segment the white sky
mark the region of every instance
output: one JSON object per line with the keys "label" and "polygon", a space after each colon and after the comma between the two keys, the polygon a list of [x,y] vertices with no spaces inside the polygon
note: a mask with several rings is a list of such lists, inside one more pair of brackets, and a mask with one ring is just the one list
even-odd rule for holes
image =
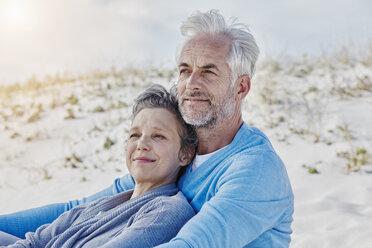
{"label": "white sky", "polygon": [[33,73],[42,78],[45,74],[68,71],[73,73],[87,71],[97,68],[107,68],[113,65],[119,68],[128,64],[161,65],[171,66],[174,62],[175,51],[182,38],[179,31],[179,25],[189,15],[197,10],[205,11],[213,8],[218,9],[226,17],[235,16],[248,25],[255,36],[262,52],[276,56],[294,55],[303,53],[316,54],[329,51],[351,42],[357,45],[364,44],[372,37],[372,0],[265,0],[257,1],[231,0],[227,1],[211,0],[204,1],[198,0],[179,1],[173,0],[7,0],[0,0],[0,83],[8,83],[29,78]]}

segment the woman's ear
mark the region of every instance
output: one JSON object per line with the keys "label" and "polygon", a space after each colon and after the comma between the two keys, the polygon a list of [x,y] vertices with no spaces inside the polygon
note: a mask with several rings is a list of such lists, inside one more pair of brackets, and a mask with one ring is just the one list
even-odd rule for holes
{"label": "woman's ear", "polygon": [[185,166],[191,163],[193,158],[195,154],[195,148],[191,147],[184,147],[180,152],[179,158],[180,162],[180,166]]}

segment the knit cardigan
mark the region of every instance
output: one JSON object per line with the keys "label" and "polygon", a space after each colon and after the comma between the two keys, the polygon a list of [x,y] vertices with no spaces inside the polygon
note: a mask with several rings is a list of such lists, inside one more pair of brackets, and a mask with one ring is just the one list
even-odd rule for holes
{"label": "knit cardigan", "polygon": [[194,215],[194,211],[183,195],[173,183],[168,185],[159,187],[132,199],[131,200],[132,190],[98,200],[92,203],[79,206],[63,214],[57,219],[53,223],[44,225],[39,228],[33,233],[26,233],[26,240],[21,240],[8,247],[56,247],[60,248],[75,247],[151,247],[168,241],[175,236],[181,227]]}

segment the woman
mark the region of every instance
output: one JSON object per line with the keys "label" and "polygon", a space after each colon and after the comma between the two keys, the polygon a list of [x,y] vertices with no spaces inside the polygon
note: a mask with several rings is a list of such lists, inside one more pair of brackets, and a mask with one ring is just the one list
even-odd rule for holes
{"label": "woman", "polygon": [[160,85],[154,85],[138,96],[133,107],[133,119],[126,147],[126,163],[129,171],[135,182],[134,189],[111,197],[107,197],[86,205],[78,206],[63,214],[51,224],[41,226],[33,233],[27,233],[25,240],[20,240],[8,247],[151,247],[168,241],[175,236],[181,227],[194,215],[194,211],[175,184],[181,168],[190,163],[194,155],[197,143],[196,132],[184,122],[179,112],[175,97],[171,95]]}

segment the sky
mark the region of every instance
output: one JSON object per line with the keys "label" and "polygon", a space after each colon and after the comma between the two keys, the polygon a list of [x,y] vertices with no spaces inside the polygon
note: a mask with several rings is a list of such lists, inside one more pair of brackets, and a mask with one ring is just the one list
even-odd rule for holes
{"label": "sky", "polygon": [[41,78],[47,74],[64,73],[84,73],[96,69],[106,69],[112,66],[119,68],[126,66],[163,66],[172,67],[175,63],[175,52],[182,39],[179,29],[180,23],[197,10],[204,11],[217,8],[227,19],[232,16],[237,17],[239,21],[248,24],[259,45],[261,53],[277,57],[290,55],[315,54],[332,51],[343,46],[352,44],[362,46],[372,39],[372,0],[263,0],[259,1],[243,0],[231,0],[227,1],[211,0],[202,1],[198,0],[179,1],[173,0],[6,0],[0,0],[0,84],[22,82],[33,75]]}

